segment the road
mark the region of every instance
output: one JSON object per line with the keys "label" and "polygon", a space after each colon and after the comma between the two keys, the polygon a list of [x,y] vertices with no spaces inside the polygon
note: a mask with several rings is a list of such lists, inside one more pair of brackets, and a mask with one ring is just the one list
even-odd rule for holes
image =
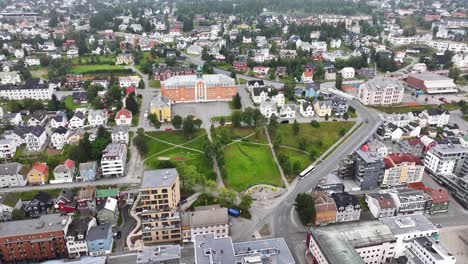
{"label": "road", "polygon": [[126,205],[120,209],[122,214],[122,225],[116,228],[115,231],[120,231],[121,233],[121,238],[116,240],[116,252],[123,252],[125,246],[126,238],[130,232],[134,227],[136,223],[135,219],[129,215],[129,211],[131,207],[130,205]]}

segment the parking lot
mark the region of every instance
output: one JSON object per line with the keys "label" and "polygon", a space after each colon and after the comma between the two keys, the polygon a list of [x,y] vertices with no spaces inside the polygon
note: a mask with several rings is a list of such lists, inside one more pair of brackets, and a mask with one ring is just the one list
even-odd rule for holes
{"label": "parking lot", "polygon": [[193,115],[198,118],[202,120],[202,125],[205,129],[209,129],[211,125],[210,118],[217,116],[227,116],[231,114],[231,110],[228,102],[207,102],[203,103],[179,103],[172,106],[172,116],[178,115],[184,118],[189,115]]}

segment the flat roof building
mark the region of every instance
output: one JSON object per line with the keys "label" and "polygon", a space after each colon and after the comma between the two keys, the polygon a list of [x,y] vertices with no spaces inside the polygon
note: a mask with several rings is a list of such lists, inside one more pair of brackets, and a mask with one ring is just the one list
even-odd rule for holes
{"label": "flat roof building", "polygon": [[421,90],[428,94],[451,93],[456,93],[458,90],[455,83],[454,83],[453,79],[440,75],[432,73],[421,73],[419,74],[415,74],[408,76],[406,82],[409,86],[414,88],[418,90]]}

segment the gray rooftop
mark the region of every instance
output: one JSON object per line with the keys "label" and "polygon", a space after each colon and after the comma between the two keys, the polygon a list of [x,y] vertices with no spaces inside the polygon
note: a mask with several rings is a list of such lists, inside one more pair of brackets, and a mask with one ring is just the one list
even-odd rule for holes
{"label": "gray rooftop", "polygon": [[[287,245],[284,238],[276,238],[270,239],[235,243],[234,246],[235,257],[236,261],[246,261],[244,263],[257,263],[270,264],[274,263],[283,264],[294,264],[295,262]],[[253,262],[255,261],[262,261],[260,262]]]}
{"label": "gray rooftop", "polygon": [[143,172],[143,177],[141,185],[141,188],[145,189],[146,188],[153,188],[170,187],[179,175],[177,169],[173,168],[167,168],[169,169],[148,170]]}
{"label": "gray rooftop", "polygon": [[449,80],[451,81],[452,79],[438,74],[430,73],[421,73],[417,74],[414,74],[410,75],[421,80],[426,81],[434,81]]}
{"label": "gray rooftop", "polygon": [[336,263],[359,264],[365,263],[355,249],[356,248],[376,245],[387,242],[395,241],[395,238],[390,229],[378,221],[373,220],[371,221],[363,221],[338,225],[314,228],[310,228],[309,230],[317,244],[329,263]]}
{"label": "gray rooftop", "polygon": [[371,151],[362,151],[361,149],[357,149],[359,150],[356,150],[356,154],[360,157],[367,163],[374,163],[379,161],[379,160],[383,161],[383,159],[377,152]]}
{"label": "gray rooftop", "polygon": [[404,89],[404,88],[403,84],[399,81],[395,79],[384,77],[377,76],[363,84],[362,85],[362,86],[366,86],[369,90],[380,91],[384,90],[388,87],[395,87],[400,89]]}
{"label": "gray rooftop", "polygon": [[45,264],[59,264],[63,263],[72,264],[106,264],[106,256],[97,256],[93,257],[89,256],[82,256],[78,259],[61,259],[51,260],[43,262],[40,263]]}
{"label": "gray rooftop", "polygon": [[144,247],[143,251],[138,251],[136,263],[167,263],[167,261],[176,260],[180,260],[181,254],[181,250],[180,245],[166,245],[162,246],[158,246]]}
{"label": "gray rooftop", "polygon": [[208,208],[200,210],[200,208],[197,208],[198,210],[191,212],[183,212],[181,216],[183,225],[189,225],[192,227],[205,226],[222,225],[226,225],[229,223],[229,219],[228,215],[227,208]]}
{"label": "gray rooftop", "polygon": [[10,162],[12,163],[0,164],[0,176],[5,175],[15,174],[19,173],[19,172],[23,166],[22,164],[15,162]]}
{"label": "gray rooftop", "polygon": [[221,238],[216,239],[213,234],[208,234],[204,235],[199,235],[195,236],[195,241],[194,245],[195,251],[195,263],[200,264],[210,264],[215,263],[230,264],[234,264],[235,262],[234,250],[231,237]]}
{"label": "gray rooftop", "polygon": [[109,224],[102,224],[92,227],[88,232],[88,236],[87,241],[99,240],[103,239],[107,239],[109,230],[110,229],[113,227]]}
{"label": "gray rooftop", "polygon": [[398,235],[416,232],[425,232],[429,231],[438,232],[438,230],[424,215],[416,214],[411,215],[399,216],[383,218],[379,219],[379,221],[389,227],[394,235]]}
{"label": "gray rooftop", "polygon": [[40,233],[60,231],[64,229],[70,217],[57,214],[44,214],[40,218],[28,219],[29,220],[10,221],[4,222],[0,224],[0,235],[3,237],[34,234]]}
{"label": "gray rooftop", "polygon": [[79,165],[79,169],[80,171],[85,170],[96,170],[97,164],[97,162],[95,161],[90,161],[92,162],[88,162],[80,163]]}

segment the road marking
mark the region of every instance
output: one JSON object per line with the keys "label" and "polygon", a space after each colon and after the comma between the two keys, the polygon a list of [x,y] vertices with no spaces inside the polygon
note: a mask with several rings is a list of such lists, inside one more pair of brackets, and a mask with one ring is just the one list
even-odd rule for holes
{"label": "road marking", "polygon": [[298,227],[298,225],[296,221],[295,222],[294,213],[294,207],[292,207],[290,211],[290,216],[291,220],[294,225],[294,226]]}

